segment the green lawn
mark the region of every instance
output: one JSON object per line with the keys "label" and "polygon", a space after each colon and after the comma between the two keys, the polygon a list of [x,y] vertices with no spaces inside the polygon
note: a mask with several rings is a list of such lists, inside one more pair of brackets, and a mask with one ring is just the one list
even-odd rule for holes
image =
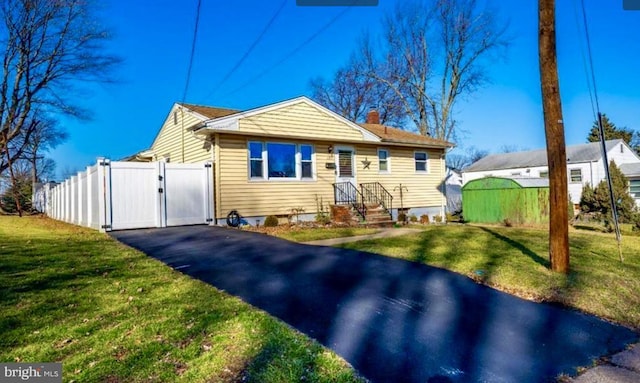
{"label": "green lawn", "polygon": [[426,226],[423,232],[400,237],[356,242],[342,245],[342,247],[367,251],[427,264],[455,271],[502,290],[532,300],[557,302],[640,330],[640,236],[623,236],[623,251],[626,261],[621,265],[614,235],[595,232],[572,230],[570,235],[571,271],[567,276],[555,273],[548,270],[548,234],[546,230],[535,229],[458,225]]}
{"label": "green lawn", "polygon": [[4,362],[63,362],[63,380],[82,382],[231,382],[242,381],[265,382],[352,382],[361,381],[343,359],[281,322],[233,297],[172,270],[161,263],[116,242],[104,234],[38,217],[23,218],[0,216],[0,360]]}

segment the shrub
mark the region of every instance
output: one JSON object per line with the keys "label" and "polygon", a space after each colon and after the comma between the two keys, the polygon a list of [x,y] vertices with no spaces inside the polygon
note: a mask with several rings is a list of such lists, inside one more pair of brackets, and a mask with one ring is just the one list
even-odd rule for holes
{"label": "shrub", "polygon": [[279,222],[277,217],[273,215],[268,215],[270,216],[267,216],[264,222],[264,226],[267,227],[277,227]]}
{"label": "shrub", "polygon": [[439,223],[443,222],[442,221],[442,216],[440,215],[435,215],[434,218],[434,222]]}
{"label": "shrub", "polygon": [[413,223],[416,223],[418,220],[417,216],[415,214],[411,214],[409,217],[409,221]]}
{"label": "shrub", "polygon": [[[612,214],[610,204],[609,190],[606,180],[603,180],[594,188],[588,184],[583,187],[580,205],[581,211],[587,213],[599,213],[605,221],[610,220]],[[630,222],[635,206],[635,201],[628,192],[629,186],[628,180],[613,161],[611,161],[609,170],[613,186],[614,197],[616,201],[617,212],[621,222]]]}
{"label": "shrub", "polygon": [[424,214],[420,216],[420,223],[423,224],[429,224],[430,220],[429,216],[426,214]]}
{"label": "shrub", "polygon": [[404,213],[402,212],[398,214],[398,218],[397,221],[402,223],[406,222],[407,218],[407,215]]}

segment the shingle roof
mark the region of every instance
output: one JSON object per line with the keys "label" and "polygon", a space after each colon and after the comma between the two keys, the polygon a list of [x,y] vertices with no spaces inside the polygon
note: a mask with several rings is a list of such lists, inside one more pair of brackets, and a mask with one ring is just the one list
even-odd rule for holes
{"label": "shingle roof", "polygon": [[[463,171],[467,172],[484,171],[542,166],[547,166],[547,154],[546,149],[539,149],[530,151],[506,153],[490,155],[481,159],[474,163]],[[567,163],[579,163],[599,160],[602,155],[599,141],[591,143],[568,146],[566,148]],[[607,152],[622,141],[621,139],[612,140],[606,141]]]}
{"label": "shingle roof", "polygon": [[239,110],[224,108],[213,107],[198,105],[182,103],[178,103],[187,108],[208,118],[219,118],[242,112]]}
{"label": "shingle roof", "polygon": [[383,142],[387,142],[407,144],[417,144],[430,145],[440,147],[450,147],[454,146],[453,144],[443,140],[435,139],[430,137],[408,132],[407,131],[379,124],[368,124],[364,123],[359,125],[382,139]]}
{"label": "shingle roof", "polygon": [[527,188],[532,187],[536,188],[537,187],[549,187],[549,178],[525,177],[502,177],[504,178],[508,178],[513,180],[519,184],[523,187]]}
{"label": "shingle roof", "polygon": [[627,163],[629,164],[624,164],[620,165],[620,169],[625,176],[629,177],[633,177],[640,176],[640,163]]}

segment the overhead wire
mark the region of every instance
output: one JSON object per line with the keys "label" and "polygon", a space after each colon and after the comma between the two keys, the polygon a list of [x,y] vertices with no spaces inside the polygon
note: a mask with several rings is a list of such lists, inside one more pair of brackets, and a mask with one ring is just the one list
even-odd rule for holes
{"label": "overhead wire", "polygon": [[351,6],[347,7],[335,16],[300,44],[272,65],[259,73],[232,91],[226,94],[226,96],[230,96],[245,88],[266,75],[271,71],[291,58],[330,27],[347,12],[351,9]]}
{"label": "overhead wire", "polygon": [[619,219],[616,204],[612,180],[610,175],[608,158],[606,146],[604,130],[602,122],[602,115],[600,111],[599,100],[597,91],[595,71],[593,61],[593,57],[590,38],[585,4],[584,0],[580,0],[581,4],[584,27],[589,65],[589,69],[593,90],[594,97],[591,99],[592,107],[597,113],[597,123],[600,135],[600,141],[606,178],[608,186],[610,199],[610,204],[617,242],[620,261],[624,261],[621,244],[621,235],[619,223]]}
{"label": "overhead wire", "polygon": [[283,0],[281,4],[260,33],[241,57],[234,65],[225,75],[205,98],[206,100],[213,95],[216,91],[222,87],[226,82],[240,67],[252,52],[266,34],[273,24],[277,18],[278,18],[287,2],[287,0]]}
{"label": "overhead wire", "polygon": [[185,158],[185,150],[184,133],[185,129],[184,124],[184,108],[183,106],[185,102],[190,83],[192,69],[195,53],[199,23],[201,7],[201,0],[198,0],[197,5],[194,27],[194,31],[192,39],[190,55],[185,85],[181,100],[181,109],[180,107],[181,115],[181,153],[182,161],[184,164]]}

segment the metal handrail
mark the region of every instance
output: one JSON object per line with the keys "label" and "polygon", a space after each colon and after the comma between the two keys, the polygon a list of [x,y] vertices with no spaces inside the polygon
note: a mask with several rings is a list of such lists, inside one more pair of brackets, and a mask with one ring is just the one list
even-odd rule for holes
{"label": "metal handrail", "polygon": [[378,182],[371,182],[369,183],[360,183],[361,193],[364,199],[363,198],[364,203],[376,203],[381,205],[387,213],[391,214],[393,197],[386,189],[383,185]]}
{"label": "metal handrail", "polygon": [[361,215],[362,219],[366,219],[366,206],[364,202],[364,198],[360,190],[354,185],[350,182],[343,182],[339,183],[333,183],[334,193],[334,200],[336,205],[350,205]]}

